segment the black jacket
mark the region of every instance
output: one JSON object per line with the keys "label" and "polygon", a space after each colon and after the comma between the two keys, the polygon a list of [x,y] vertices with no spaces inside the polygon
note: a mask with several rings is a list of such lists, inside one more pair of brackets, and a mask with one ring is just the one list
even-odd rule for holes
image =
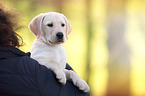
{"label": "black jacket", "polygon": [[48,69],[44,66],[39,64],[38,62],[34,60],[29,57],[30,54],[29,53],[25,53],[19,50],[19,49],[8,47],[0,46],[0,96],[89,96],[89,94],[85,94],[83,93],[69,81],[67,81],[66,85],[62,86],[63,85],[59,84],[55,77],[55,75]]}

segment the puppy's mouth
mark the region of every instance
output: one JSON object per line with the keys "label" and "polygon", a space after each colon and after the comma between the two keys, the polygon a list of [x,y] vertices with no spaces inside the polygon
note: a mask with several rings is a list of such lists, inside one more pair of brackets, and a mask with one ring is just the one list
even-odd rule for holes
{"label": "puppy's mouth", "polygon": [[57,43],[63,43],[65,41],[62,39],[57,39]]}
{"label": "puppy's mouth", "polygon": [[54,45],[55,44],[59,44],[64,43],[64,40],[60,39],[59,39],[55,42],[53,42],[49,40],[49,43]]}

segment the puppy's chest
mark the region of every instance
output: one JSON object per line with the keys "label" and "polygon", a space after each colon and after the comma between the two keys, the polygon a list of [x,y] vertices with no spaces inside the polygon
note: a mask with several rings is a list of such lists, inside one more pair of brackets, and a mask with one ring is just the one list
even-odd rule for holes
{"label": "puppy's chest", "polygon": [[62,46],[58,46],[54,48],[51,49],[53,49],[52,53],[53,52],[52,54],[57,54],[53,56],[57,56],[54,58],[56,58],[60,61],[58,62],[66,62],[66,58],[67,58],[65,50]]}
{"label": "puppy's chest", "polygon": [[65,50],[63,47],[59,47],[61,48],[57,48],[55,51],[56,53],[55,57],[56,56],[55,58],[58,63],[59,63],[62,68],[65,68],[67,60],[67,58]]}

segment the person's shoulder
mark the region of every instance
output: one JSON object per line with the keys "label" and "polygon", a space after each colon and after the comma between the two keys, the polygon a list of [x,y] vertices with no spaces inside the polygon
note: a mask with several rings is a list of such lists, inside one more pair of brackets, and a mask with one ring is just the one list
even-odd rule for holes
{"label": "person's shoulder", "polygon": [[22,57],[18,57],[17,68],[17,72],[23,75],[28,75],[35,76],[36,65],[37,66],[39,66],[39,63],[35,60],[27,56],[20,56]]}
{"label": "person's shoulder", "polygon": [[22,64],[23,66],[32,67],[37,66],[35,65],[39,64],[37,61],[27,56],[23,56],[19,58],[19,64]]}
{"label": "person's shoulder", "polygon": [[[74,86],[72,82],[68,81],[67,81],[66,85],[64,85],[62,86],[55,77],[55,74],[45,66],[40,64],[35,60],[27,56],[23,56],[19,61],[20,63],[20,69],[24,70],[22,71],[24,72],[31,75],[32,77],[35,76],[34,78],[37,80],[37,83],[40,90],[39,90],[42,95],[43,93],[43,96],[48,96],[46,95],[50,94],[54,96],[58,95],[59,93],[60,95],[61,96],[77,96],[75,95],[84,96],[89,96],[89,94],[85,94],[80,91],[76,86]],[[72,68],[68,65],[67,64],[66,68],[70,69]],[[22,63],[24,64],[21,65],[21,63]]]}
{"label": "person's shoulder", "polygon": [[38,61],[33,59],[34,58],[30,58],[29,56],[24,56],[20,57],[18,65],[18,68],[22,69],[20,71],[24,72],[24,73],[35,76],[39,74],[37,73],[42,73],[44,75],[45,74],[49,75],[47,74],[52,74],[51,70],[49,70],[46,66],[39,64],[39,62]]}
{"label": "person's shoulder", "polygon": [[[24,56],[20,57],[20,60],[19,60],[21,64],[22,62],[30,65],[31,65],[31,64],[35,64],[39,62],[35,60],[28,56]],[[28,63],[32,63],[30,64]]]}

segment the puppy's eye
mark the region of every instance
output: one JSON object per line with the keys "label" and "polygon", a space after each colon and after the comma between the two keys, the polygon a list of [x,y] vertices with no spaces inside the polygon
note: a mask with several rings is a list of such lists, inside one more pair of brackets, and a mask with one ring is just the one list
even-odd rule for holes
{"label": "puppy's eye", "polygon": [[62,23],[61,26],[64,27],[65,25],[66,24]]}
{"label": "puppy's eye", "polygon": [[47,24],[48,27],[53,27],[53,24]]}

